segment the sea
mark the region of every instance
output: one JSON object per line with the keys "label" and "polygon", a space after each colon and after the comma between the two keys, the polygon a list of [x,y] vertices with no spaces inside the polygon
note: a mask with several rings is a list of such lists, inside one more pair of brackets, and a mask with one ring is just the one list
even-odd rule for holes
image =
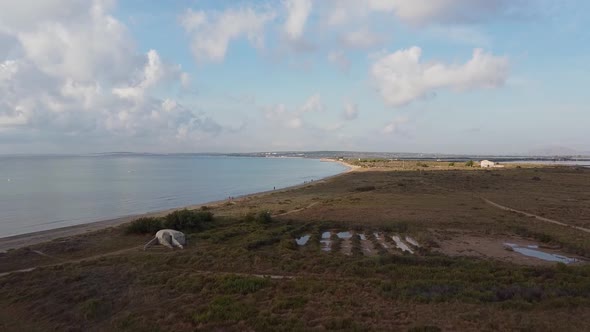
{"label": "sea", "polygon": [[69,226],[226,199],[252,193],[279,189],[325,178],[346,171],[346,166],[333,162],[324,162],[317,159],[182,155],[100,155],[96,156],[0,156],[0,238],[4,237]]}

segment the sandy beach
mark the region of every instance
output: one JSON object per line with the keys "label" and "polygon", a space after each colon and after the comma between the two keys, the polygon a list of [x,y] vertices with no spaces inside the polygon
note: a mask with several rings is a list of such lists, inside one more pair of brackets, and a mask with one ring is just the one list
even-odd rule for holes
{"label": "sandy beach", "polygon": [[[0,252],[5,252],[11,249],[16,249],[65,237],[73,236],[117,226],[130,222],[141,217],[161,217],[178,210],[187,209],[197,209],[203,206],[214,206],[227,203],[227,199],[202,203],[170,209],[149,212],[142,214],[137,214],[93,222],[70,226],[35,232],[11,236],[0,238]],[[335,162],[347,167],[346,170],[338,174],[320,179],[312,182],[300,184],[279,189],[252,193],[236,197],[231,200],[235,201],[252,198],[270,193],[286,191],[296,189],[306,185],[312,185],[334,177],[354,171],[356,167],[345,162],[328,159],[321,159],[321,161],[328,162]]]}

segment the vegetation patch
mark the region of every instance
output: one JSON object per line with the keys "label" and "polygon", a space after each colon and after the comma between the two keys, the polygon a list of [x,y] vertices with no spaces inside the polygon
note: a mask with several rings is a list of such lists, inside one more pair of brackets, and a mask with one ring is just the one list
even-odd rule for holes
{"label": "vegetation patch", "polygon": [[213,221],[213,214],[209,211],[200,211],[184,209],[182,210],[178,210],[171,213],[164,217],[163,227],[183,231],[197,231],[201,230],[205,228],[209,222]]}
{"label": "vegetation patch", "polygon": [[255,306],[249,305],[236,300],[235,298],[228,296],[219,296],[213,300],[203,312],[198,312],[193,315],[193,320],[197,323],[221,322],[230,323],[248,319],[257,315],[258,311]]}
{"label": "vegetation patch", "polygon": [[265,278],[252,277],[234,276],[228,276],[223,278],[219,281],[219,285],[220,289],[224,292],[235,293],[243,294],[243,295],[256,292],[261,289],[267,287],[271,284],[270,280]]}
{"label": "vegetation patch", "polygon": [[125,231],[126,234],[154,234],[159,230],[163,228],[163,222],[162,218],[142,217],[132,222],[126,226]]}
{"label": "vegetation patch", "polygon": [[367,185],[369,186],[363,186],[357,187],[356,186],[355,191],[360,192],[367,192],[376,190],[376,187],[371,185]]}

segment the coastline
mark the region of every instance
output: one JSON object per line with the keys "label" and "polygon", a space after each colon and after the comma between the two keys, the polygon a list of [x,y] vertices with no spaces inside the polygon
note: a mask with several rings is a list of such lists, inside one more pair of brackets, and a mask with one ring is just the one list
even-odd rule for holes
{"label": "coastline", "polygon": [[[50,241],[61,238],[84,234],[122,225],[133,221],[142,217],[161,217],[175,211],[186,209],[197,209],[203,206],[218,206],[229,201],[224,199],[174,208],[124,216],[116,218],[96,221],[88,223],[81,224],[34,232],[15,235],[0,238],[0,253],[15,249]],[[304,186],[313,185],[335,177],[344,175],[351,172],[355,171],[357,167],[338,160],[328,159],[320,159],[320,161],[327,162],[336,162],[348,168],[337,174],[322,178],[312,182],[294,185],[274,190],[270,190],[258,192],[238,196],[233,200],[238,200],[247,199],[276,192],[298,189]]]}

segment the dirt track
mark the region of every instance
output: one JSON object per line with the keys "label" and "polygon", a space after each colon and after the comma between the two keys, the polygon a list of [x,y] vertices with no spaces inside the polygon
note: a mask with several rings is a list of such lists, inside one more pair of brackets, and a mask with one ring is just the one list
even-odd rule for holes
{"label": "dirt track", "polygon": [[501,205],[483,197],[481,197],[486,203],[503,210],[518,213],[524,215],[528,217],[533,217],[539,220],[567,227],[570,227],[590,234],[590,229],[585,228],[577,226],[570,225],[559,221],[547,218],[529,213],[522,211],[514,209]]}

